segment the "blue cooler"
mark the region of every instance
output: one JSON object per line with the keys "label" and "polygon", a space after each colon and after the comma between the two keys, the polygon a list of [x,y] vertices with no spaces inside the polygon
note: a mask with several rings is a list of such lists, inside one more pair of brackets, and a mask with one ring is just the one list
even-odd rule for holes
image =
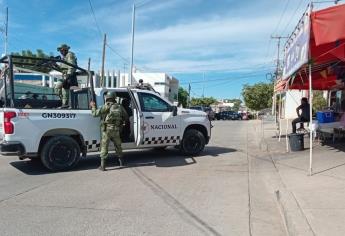
{"label": "blue cooler", "polygon": [[316,114],[317,119],[319,123],[328,123],[335,122],[335,119],[333,111],[318,111]]}

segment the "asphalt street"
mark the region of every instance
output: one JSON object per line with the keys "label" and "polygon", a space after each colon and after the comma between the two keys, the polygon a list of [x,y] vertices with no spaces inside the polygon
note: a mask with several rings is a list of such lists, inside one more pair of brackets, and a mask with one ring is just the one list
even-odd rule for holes
{"label": "asphalt street", "polygon": [[274,186],[277,179],[275,167],[265,153],[261,151],[258,135],[259,123],[252,121],[215,121],[212,133],[212,140],[203,153],[197,157],[183,157],[174,148],[163,151],[145,150],[126,152],[127,167],[120,169],[116,166],[115,158],[111,158],[110,169],[105,172],[98,171],[99,160],[97,156],[90,156],[80,162],[76,169],[68,172],[50,173],[38,161],[21,161],[14,157],[0,156],[0,235],[7,235],[266,235],[286,235],[285,227],[274,194]]}

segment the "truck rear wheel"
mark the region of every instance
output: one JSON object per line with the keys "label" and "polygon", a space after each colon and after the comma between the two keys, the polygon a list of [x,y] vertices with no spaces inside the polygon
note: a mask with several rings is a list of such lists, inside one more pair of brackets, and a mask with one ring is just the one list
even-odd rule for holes
{"label": "truck rear wheel", "polygon": [[181,151],[186,155],[196,155],[200,153],[204,149],[205,145],[205,138],[203,134],[198,130],[194,129],[190,129],[186,131],[181,142]]}
{"label": "truck rear wheel", "polygon": [[72,138],[68,136],[56,136],[49,139],[44,145],[41,152],[41,160],[45,167],[52,171],[57,171],[68,170],[72,168],[79,162],[80,158],[80,148],[78,143]]}

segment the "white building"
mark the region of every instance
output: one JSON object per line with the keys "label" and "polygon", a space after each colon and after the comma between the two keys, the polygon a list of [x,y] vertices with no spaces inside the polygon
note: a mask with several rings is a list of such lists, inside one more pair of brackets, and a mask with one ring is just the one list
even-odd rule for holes
{"label": "white building", "polygon": [[[178,95],[179,81],[175,78],[165,73],[146,73],[137,72],[133,73],[133,79],[132,84],[137,84],[140,79],[141,79],[146,83],[150,84],[154,89],[155,91],[159,92],[162,96],[166,98],[172,102],[176,102],[178,99]],[[117,87],[123,87],[129,85],[129,78],[128,73],[122,73],[120,74],[120,78],[116,83]]]}
{"label": "white building", "polygon": [[[140,79],[149,84],[153,87],[155,91],[159,92],[162,96],[166,98],[172,102],[178,102],[178,95],[179,81],[175,78],[165,73],[141,73],[137,72],[133,74],[133,85],[137,84]],[[54,87],[54,80],[56,83],[56,78],[61,78],[61,72],[53,71],[46,75],[43,75],[31,73],[16,73],[16,80],[25,80],[29,84],[33,84]],[[103,86],[108,88],[115,87],[124,87],[129,85],[128,73],[124,73],[106,72],[105,77],[103,82]],[[77,76],[79,87],[87,87],[87,76]],[[100,72],[94,75],[93,81],[95,87],[100,87]]]}
{"label": "white building", "polygon": [[[167,73],[147,73],[135,72],[137,73],[133,73],[133,84],[137,84],[141,78],[144,82],[149,84],[158,92],[164,97],[168,99],[173,102],[178,100],[178,95],[179,81],[175,78],[166,74]],[[119,84],[119,87],[127,86],[129,83],[128,78],[128,74],[120,74],[121,80]]]}

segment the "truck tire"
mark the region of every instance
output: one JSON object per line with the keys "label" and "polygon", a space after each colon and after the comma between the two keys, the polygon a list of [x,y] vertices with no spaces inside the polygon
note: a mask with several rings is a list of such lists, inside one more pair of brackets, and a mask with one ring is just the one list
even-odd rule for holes
{"label": "truck tire", "polygon": [[205,145],[205,138],[203,134],[198,130],[194,129],[190,129],[186,131],[181,142],[181,151],[186,155],[196,155],[200,153],[204,149]]}
{"label": "truck tire", "polygon": [[59,171],[68,170],[74,167],[79,162],[80,158],[80,148],[78,143],[72,138],[68,136],[56,136],[49,139],[44,145],[41,152],[41,158],[43,165],[47,168],[52,171]]}

